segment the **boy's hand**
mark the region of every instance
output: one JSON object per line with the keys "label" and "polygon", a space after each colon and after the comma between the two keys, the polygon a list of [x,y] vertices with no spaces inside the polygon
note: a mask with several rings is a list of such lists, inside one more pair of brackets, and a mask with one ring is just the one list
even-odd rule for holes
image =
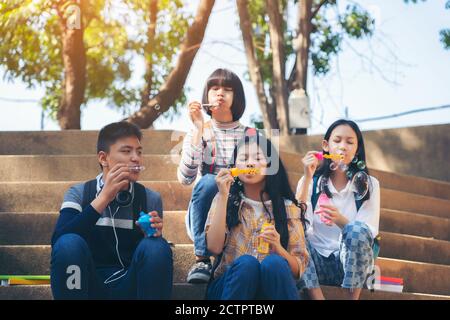
{"label": "boy's hand", "polygon": [[219,190],[219,193],[222,195],[228,196],[230,189],[231,185],[234,181],[234,179],[231,174],[231,171],[228,169],[221,169],[218,173],[215,179]]}
{"label": "boy's hand", "polygon": [[116,196],[119,191],[127,187],[129,183],[130,171],[127,164],[117,164],[103,177],[104,181],[104,185],[101,191],[100,196],[105,197],[109,204]]}
{"label": "boy's hand", "polygon": [[[153,235],[153,237],[158,237],[162,236],[163,223],[163,219],[158,215],[157,211],[153,211],[147,214],[151,216],[150,220],[151,224],[150,226],[156,229],[156,231]],[[136,225],[138,225],[141,229],[145,236],[147,236],[145,232],[137,221],[136,220]]]}

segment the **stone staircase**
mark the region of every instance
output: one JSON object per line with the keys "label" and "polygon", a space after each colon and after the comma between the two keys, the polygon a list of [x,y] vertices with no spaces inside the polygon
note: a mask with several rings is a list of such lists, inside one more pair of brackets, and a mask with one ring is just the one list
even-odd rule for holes
{"label": "stone staircase", "polygon": [[[4,132],[0,134],[0,274],[49,274],[50,240],[64,192],[74,183],[91,179],[99,172],[95,154],[97,131],[67,131],[62,132]],[[401,277],[405,280],[404,294],[363,290],[361,299],[450,299],[450,183],[372,170],[371,174],[377,177],[381,184],[381,217],[380,226],[382,241],[380,256],[376,262],[384,276]],[[174,243],[174,299],[203,299],[205,286],[185,284],[186,275],[194,261],[193,246],[185,231],[184,217],[192,189],[178,183],[176,179],[177,154],[171,155],[170,151],[181,149],[182,132],[145,130],[143,142],[146,170],[142,173],[140,181],[148,187],[162,193],[165,218],[164,236]],[[0,299],[53,299],[49,285],[0,287]],[[281,156],[289,174],[291,186],[295,187],[302,174],[299,154],[282,153]],[[335,287],[324,287],[324,295],[330,299],[342,298],[342,289]]]}

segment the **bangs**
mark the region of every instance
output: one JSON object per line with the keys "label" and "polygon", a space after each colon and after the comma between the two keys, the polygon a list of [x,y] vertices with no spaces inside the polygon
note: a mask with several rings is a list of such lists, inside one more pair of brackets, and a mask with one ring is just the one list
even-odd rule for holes
{"label": "bangs", "polygon": [[218,70],[212,74],[209,78],[207,82],[207,87],[210,88],[213,86],[219,86],[235,88],[235,80],[232,73],[228,72],[225,70]]}

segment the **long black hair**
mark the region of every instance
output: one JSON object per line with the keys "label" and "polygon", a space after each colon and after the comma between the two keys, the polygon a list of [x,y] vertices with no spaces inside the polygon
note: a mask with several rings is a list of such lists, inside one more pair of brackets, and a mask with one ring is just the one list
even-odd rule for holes
{"label": "long black hair", "polygon": [[[331,124],[327,130],[323,139],[329,141],[332,133],[335,128],[341,125],[346,125],[352,128],[356,135],[357,139],[358,147],[355,156],[359,161],[364,161],[366,164],[366,160],[364,142],[362,134],[357,124],[353,121],[344,119],[340,119]],[[328,184],[328,180],[330,176],[332,171],[330,168],[331,159],[324,159],[322,163],[316,171],[314,175],[319,177],[323,176],[319,185],[319,190],[325,192],[328,197],[332,198],[331,192],[329,191]],[[347,177],[350,179],[356,172],[360,171],[364,171],[369,176],[369,172],[366,165],[364,169],[358,168],[357,163],[352,161],[349,165],[347,172]],[[370,199],[370,189],[362,200],[363,201]],[[361,185],[357,185],[361,182],[357,180],[356,185],[356,189],[361,189],[365,187]],[[322,151],[326,154],[329,154],[329,152]]]}
{"label": "long black hair", "polygon": [[[257,133],[251,136],[246,135],[235,148],[233,154],[232,164],[235,164],[239,149],[244,146],[254,143],[263,150],[264,155],[267,161],[268,168],[274,165],[274,161],[278,161],[279,166],[274,174],[265,176],[265,187],[260,193],[260,199],[265,209],[269,216],[273,217],[275,223],[275,227],[280,236],[280,241],[282,246],[287,249],[289,239],[289,235],[287,223],[287,214],[284,200],[291,200],[301,211],[301,219],[304,230],[307,220],[305,219],[306,205],[303,203],[299,204],[290,186],[287,174],[284,166],[276,150],[273,146],[270,140]],[[240,205],[244,191],[243,183],[237,177],[231,187],[227,207],[226,222],[229,230],[240,223],[239,210]],[[263,197],[264,193],[267,193],[272,203],[272,215],[264,204]]]}

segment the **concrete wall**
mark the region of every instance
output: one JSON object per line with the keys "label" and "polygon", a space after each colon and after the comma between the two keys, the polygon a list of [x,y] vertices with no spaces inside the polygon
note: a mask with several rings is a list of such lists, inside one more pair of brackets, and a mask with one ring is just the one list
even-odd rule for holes
{"label": "concrete wall", "polygon": [[[403,174],[417,176],[450,182],[450,124],[438,125],[367,131],[363,132],[364,140],[366,149],[367,165],[371,168]],[[304,153],[309,150],[320,150],[323,135],[318,136],[298,136],[280,137],[280,148],[284,151]]]}

